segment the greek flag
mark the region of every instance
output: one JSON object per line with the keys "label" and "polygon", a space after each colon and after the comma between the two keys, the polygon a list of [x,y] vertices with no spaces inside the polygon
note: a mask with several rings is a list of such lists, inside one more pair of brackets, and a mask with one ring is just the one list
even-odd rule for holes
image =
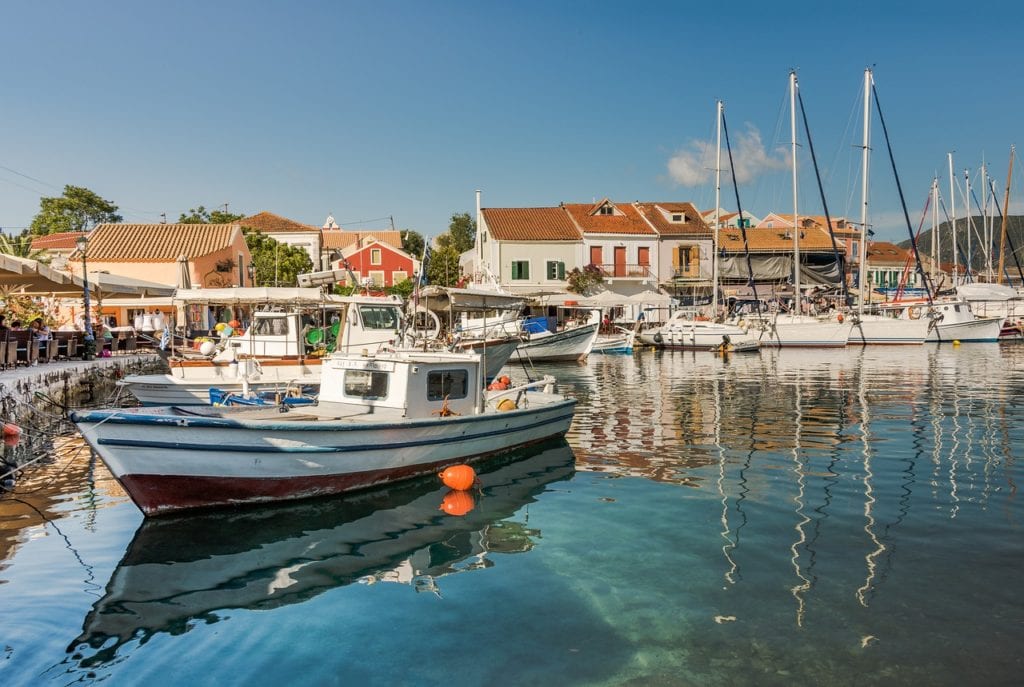
{"label": "greek flag", "polygon": [[421,262],[420,274],[418,282],[420,286],[425,286],[427,283],[427,277],[429,261],[431,256],[431,250],[429,245],[425,245]]}

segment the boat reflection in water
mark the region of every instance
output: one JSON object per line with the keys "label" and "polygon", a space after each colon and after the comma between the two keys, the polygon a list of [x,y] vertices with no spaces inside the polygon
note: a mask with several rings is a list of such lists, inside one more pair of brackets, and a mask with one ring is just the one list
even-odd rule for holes
{"label": "boat reflection in water", "polygon": [[440,509],[449,491],[437,478],[416,480],[375,491],[284,506],[144,519],[101,597],[86,617],[82,633],[68,650],[84,649],[83,644],[100,651],[82,659],[83,665],[97,665],[113,659],[120,646],[135,639],[143,643],[156,633],[182,634],[198,620],[208,623],[219,621],[218,612],[228,609],[271,609],[304,601],[336,587],[354,583],[396,582],[409,584],[417,591],[439,592],[437,577],[494,565],[488,554],[529,551],[539,533],[520,521],[506,521],[553,483],[570,478],[574,474],[574,456],[568,444],[559,439],[479,465],[479,487],[472,492],[477,506],[458,518]]}

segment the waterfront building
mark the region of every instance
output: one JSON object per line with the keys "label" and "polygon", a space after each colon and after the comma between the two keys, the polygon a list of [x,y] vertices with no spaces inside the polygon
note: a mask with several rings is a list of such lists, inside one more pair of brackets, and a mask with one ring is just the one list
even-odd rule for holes
{"label": "waterfront building", "polygon": [[[360,283],[365,278],[369,278],[374,287],[382,288],[395,286],[419,273],[420,261],[399,248],[386,241],[365,233],[361,236],[356,232],[325,232],[325,240],[329,237],[333,238],[339,234],[356,234],[348,237],[347,246],[341,250],[339,257],[330,263],[332,270],[351,270]],[[398,235],[398,231],[392,232],[380,232]]]}

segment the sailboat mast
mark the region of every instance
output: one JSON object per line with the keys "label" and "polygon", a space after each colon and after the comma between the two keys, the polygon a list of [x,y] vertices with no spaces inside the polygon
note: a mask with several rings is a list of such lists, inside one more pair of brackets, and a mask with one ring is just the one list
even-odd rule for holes
{"label": "sailboat mast", "polygon": [[958,251],[956,228],[955,182],[953,167],[953,156],[951,151],[948,155],[948,161],[950,185],[950,193],[952,236],[951,243],[952,249],[953,267],[952,284],[955,288],[958,284],[958,279],[959,267],[957,251]]}
{"label": "sailboat mast", "polygon": [[798,206],[797,151],[796,116],[796,94],[797,82],[795,70],[790,71],[791,138],[793,212],[794,287],[794,300],[796,307],[795,314],[802,314],[800,279],[799,225]]}
{"label": "sailboat mast", "polygon": [[871,70],[865,68],[864,77],[864,99],[863,122],[862,155],[862,195],[860,244],[861,248],[859,263],[859,299],[858,314],[863,315],[867,291],[866,286],[868,251],[868,231],[867,227],[868,215],[869,154],[870,132],[870,92]]}
{"label": "sailboat mast", "polygon": [[932,284],[937,283],[937,273],[941,251],[941,239],[938,229],[938,179],[937,176],[933,178],[931,193],[932,193],[932,220],[931,243],[931,256],[932,260],[931,271],[931,278]]}
{"label": "sailboat mast", "polygon": [[974,232],[974,224],[970,201],[971,197],[970,192],[970,174],[969,169],[965,168],[965,189],[966,227],[967,231],[966,240],[967,245],[966,254],[965,276],[970,280],[970,275],[973,264],[973,253],[972,249],[973,243],[972,239]]}
{"label": "sailboat mast", "polygon": [[1001,227],[1001,235],[999,247],[999,261],[997,277],[997,283],[1002,285],[1005,265],[1005,254],[1004,247],[1006,243],[1007,233],[1009,202],[1009,197],[1011,185],[1013,163],[1015,155],[1015,147],[1011,145],[1007,182],[1004,199],[1002,220]]}
{"label": "sailboat mast", "polygon": [[991,282],[991,250],[992,246],[991,235],[991,227],[989,226],[988,207],[988,201],[986,192],[987,182],[987,170],[983,154],[983,160],[980,172],[982,183],[981,213],[982,215],[986,281]]}
{"label": "sailboat mast", "polygon": [[[716,107],[716,166],[714,223],[713,232],[712,281],[712,293],[713,317],[717,318],[719,311],[719,250],[720,212],[721,160],[721,129],[723,110],[723,102],[718,99]],[[738,220],[742,223],[742,217]]]}

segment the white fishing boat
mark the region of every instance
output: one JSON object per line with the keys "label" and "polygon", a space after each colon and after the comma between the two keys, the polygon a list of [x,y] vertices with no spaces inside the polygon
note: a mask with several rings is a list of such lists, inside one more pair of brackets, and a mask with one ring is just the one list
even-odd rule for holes
{"label": "white fishing boat", "polygon": [[[403,302],[398,297],[344,296],[325,295],[320,288],[227,288],[223,289],[178,290],[173,301],[184,310],[223,306],[263,308],[253,312],[244,334],[207,341],[198,349],[171,349],[168,359],[169,372],[165,374],[128,375],[117,383],[145,405],[181,405],[209,403],[208,389],[215,387],[230,393],[243,393],[247,390],[284,390],[319,384],[322,357],[329,343],[338,349],[374,351],[392,345],[401,334]],[[312,318],[321,320],[318,326],[310,325]]]}
{"label": "white fishing boat", "polygon": [[324,361],[319,405],[283,413],[276,408],[224,407],[107,409],[72,413],[71,417],[90,446],[98,453],[140,509],[148,515],[189,508],[289,500],[350,491],[435,472],[451,464],[471,461],[565,434],[572,420],[576,401],[556,393],[551,376],[496,393],[483,390],[482,358],[476,354],[401,351],[372,354],[334,353]]}
{"label": "white fishing boat", "polygon": [[696,317],[693,313],[680,310],[675,312],[665,323],[658,327],[642,330],[639,337],[642,342],[658,347],[672,349],[685,349],[710,350],[727,343],[734,352],[753,351],[759,349],[758,337],[746,327],[730,323],[722,323]]}
{"label": "white fishing boat", "polygon": [[1004,317],[981,318],[976,316],[968,302],[963,300],[945,301],[937,301],[932,304],[932,324],[927,341],[932,342],[949,342],[958,341],[962,343],[998,342],[1003,326]]}
{"label": "white fishing boat", "polygon": [[599,334],[594,343],[590,353],[601,354],[629,354],[633,353],[637,334],[635,329],[628,329],[617,326],[615,332],[607,334]]}
{"label": "white fishing boat", "polygon": [[460,494],[456,502],[477,506],[459,517],[446,517],[439,511],[454,495],[435,478],[410,481],[353,495],[268,507],[181,514],[143,520],[100,597],[85,618],[81,635],[74,641],[113,654],[123,642],[144,642],[161,633],[177,634],[234,609],[266,610],[306,602],[312,597],[349,584],[391,583],[408,585],[411,590],[437,592],[446,576],[496,565],[492,552],[507,554],[530,550],[539,533],[530,534],[508,519],[554,484],[574,475],[574,455],[564,440],[548,442],[481,465],[474,495]]}
{"label": "white fishing boat", "polygon": [[779,312],[771,316],[760,336],[761,346],[794,347],[814,347],[833,348],[846,346],[852,329],[852,322],[840,314],[821,316],[799,315]]}
{"label": "white fishing boat", "polygon": [[569,326],[554,332],[545,329],[526,332],[524,341],[520,342],[514,354],[516,358],[534,362],[565,361],[577,361],[584,360],[592,350],[599,331],[600,322],[589,322],[585,324]]}
{"label": "white fishing boat", "polygon": [[876,314],[866,312],[854,316],[848,339],[850,345],[920,345],[924,343],[929,333],[930,320],[924,316],[916,319],[902,318],[882,312]]}

